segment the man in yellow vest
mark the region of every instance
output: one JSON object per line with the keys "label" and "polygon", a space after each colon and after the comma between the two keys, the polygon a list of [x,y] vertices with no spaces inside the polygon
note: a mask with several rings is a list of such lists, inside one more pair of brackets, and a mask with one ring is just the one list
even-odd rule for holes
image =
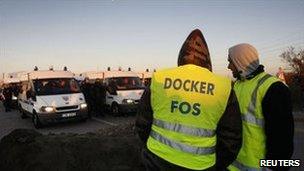
{"label": "man in yellow vest", "polygon": [[136,123],[136,129],[139,136],[144,144],[142,155],[143,162],[147,170],[222,170],[229,166],[235,159],[241,146],[241,120],[239,106],[234,92],[230,80],[221,76],[212,73],[212,68],[208,48],[205,40],[200,30],[197,29],[192,31],[184,43],[180,51],[178,59],[178,67],[160,70],[153,74],[151,84],[145,91],[140,102]]}
{"label": "man in yellow vest", "polygon": [[[289,89],[285,84],[275,77],[264,72],[263,66],[259,64],[258,52],[252,45],[244,43],[233,46],[229,50],[228,59],[229,63],[228,67],[232,72],[233,76],[237,79],[234,85],[234,90],[238,99],[242,116],[243,132],[243,144],[237,158],[229,168],[231,170],[261,170],[260,163],[260,159],[284,160],[291,158],[293,151],[293,143],[294,125],[293,121],[291,99]],[[284,168],[269,167],[270,169],[281,170],[288,169]]]}

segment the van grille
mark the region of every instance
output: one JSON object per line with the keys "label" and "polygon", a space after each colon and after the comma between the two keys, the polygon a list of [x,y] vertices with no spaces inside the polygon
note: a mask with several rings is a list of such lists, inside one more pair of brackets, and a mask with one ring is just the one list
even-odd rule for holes
{"label": "van grille", "polygon": [[78,107],[78,105],[74,105],[72,106],[68,106],[60,107],[56,107],[56,109],[57,111],[62,110],[66,110],[77,109]]}

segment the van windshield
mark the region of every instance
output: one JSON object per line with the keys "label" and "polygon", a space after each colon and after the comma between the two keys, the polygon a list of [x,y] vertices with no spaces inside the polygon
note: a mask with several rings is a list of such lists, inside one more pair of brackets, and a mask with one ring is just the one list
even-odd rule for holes
{"label": "van windshield", "polygon": [[80,91],[80,89],[77,82],[74,78],[57,78],[53,79],[45,79],[33,80],[34,87],[37,95],[49,95],[64,94],[79,93]]}
{"label": "van windshield", "polygon": [[114,87],[118,90],[125,90],[138,89],[142,89],[143,87],[142,85],[139,77],[114,77],[109,80],[109,86],[116,86]]}

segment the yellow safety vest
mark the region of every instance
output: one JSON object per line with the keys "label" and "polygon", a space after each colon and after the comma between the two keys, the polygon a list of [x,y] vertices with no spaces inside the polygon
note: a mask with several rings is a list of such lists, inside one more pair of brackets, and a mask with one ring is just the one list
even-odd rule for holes
{"label": "yellow safety vest", "polygon": [[231,89],[231,82],[229,79],[216,75],[204,68],[191,64],[161,71],[153,73],[151,85],[151,104],[153,111],[153,123],[150,135],[147,142],[147,147],[152,153],[169,162],[179,166],[195,170],[200,170],[208,168],[214,165],[216,158],[215,154],[216,136],[215,130],[220,119],[225,110]]}
{"label": "yellow safety vest", "polygon": [[253,79],[244,81],[237,81],[234,86],[234,90],[236,94],[239,103],[242,116],[243,134],[243,140],[241,149],[238,155],[236,160],[229,166],[228,170],[247,170],[249,171],[262,170],[259,163],[261,159],[265,159],[265,142],[266,138],[264,130],[264,118],[262,108],[262,101],[269,87],[275,82],[280,81],[279,79],[263,72],[254,77]]}

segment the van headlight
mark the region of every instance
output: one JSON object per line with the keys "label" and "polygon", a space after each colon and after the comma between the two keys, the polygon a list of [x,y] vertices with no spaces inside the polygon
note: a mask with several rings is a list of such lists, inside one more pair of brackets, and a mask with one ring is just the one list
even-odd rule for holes
{"label": "van headlight", "polygon": [[80,103],[80,108],[82,109],[87,108],[87,104],[86,103],[82,103],[81,105]]}
{"label": "van headlight", "polygon": [[134,100],[132,99],[123,99],[122,102],[124,104],[133,104],[134,102]]}
{"label": "van headlight", "polygon": [[17,97],[16,96],[12,96],[12,100],[17,100]]}
{"label": "van headlight", "polygon": [[41,111],[44,112],[45,112],[49,113],[54,112],[54,107],[48,106],[43,106],[42,108],[41,106]]}

